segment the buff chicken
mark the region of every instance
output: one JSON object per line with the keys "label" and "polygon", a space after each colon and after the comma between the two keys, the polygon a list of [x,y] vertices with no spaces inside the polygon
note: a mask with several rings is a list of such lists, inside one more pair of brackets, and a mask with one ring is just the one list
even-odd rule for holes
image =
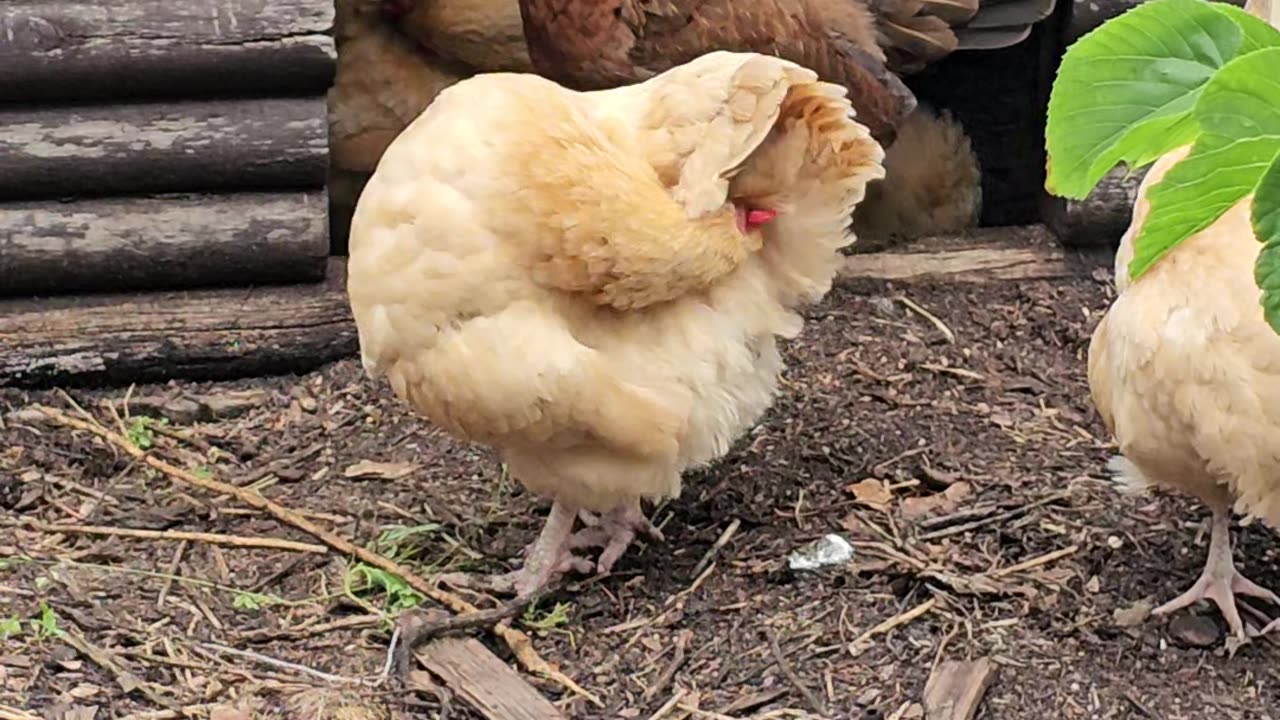
{"label": "buff chicken", "polygon": [[1239,202],[1211,225],[1177,246],[1134,282],[1127,276],[1135,239],[1151,210],[1146,193],[1190,151],[1185,147],[1158,159],[1141,183],[1130,227],[1122,238],[1115,265],[1118,296],[1094,332],[1088,356],[1088,377],[1092,398],[1106,427],[1115,435],[1121,453],[1109,465],[1121,487],[1131,492],[1157,487],[1195,496],[1211,510],[1210,543],[1203,573],[1189,590],[1154,610],[1158,616],[1210,599],[1220,608],[1237,645],[1247,634],[1234,600],[1237,595],[1254,596],[1280,605],[1280,598],[1244,577],[1234,566],[1229,529],[1231,508],[1280,524],[1280,337],[1265,323],[1253,270],[1261,245],[1254,237],[1250,220],[1251,196]]}
{"label": "buff chicken", "polygon": [[394,137],[429,105],[438,92],[470,74],[466,68],[431,54],[397,32],[392,23],[409,9],[403,0],[340,0],[336,3],[335,34],[338,45],[338,57],[334,83],[328,94],[330,157],[329,185],[334,238],[345,237],[350,216],[365,181]]}
{"label": "buff chicken", "polygon": [[[797,307],[820,299],[828,290],[850,237],[850,215],[871,181],[882,176],[883,150],[854,118],[846,90],[789,61],[752,53],[712,52],[632,86],[593,92],[575,92],[532,74],[485,74],[450,87],[390,145],[357,206],[352,228],[348,288],[365,368],[435,424],[462,439],[496,447],[515,479],[552,502],[551,512],[519,571],[491,579],[490,586],[528,594],[568,571],[609,570],[638,533],[662,537],[644,518],[641,502],[679,495],[682,471],[717,460],[771,405],[783,366],[776,340],[795,336],[803,326]],[[594,564],[575,552],[590,546],[603,548]]]}
{"label": "buff chicken", "polygon": [[532,64],[542,74],[575,89],[600,89],[640,81],[708,50],[752,51],[776,55],[814,69],[823,80],[847,86],[859,119],[887,149],[886,181],[863,206],[862,217],[854,218],[860,241],[857,251],[877,249],[906,238],[960,231],[977,223],[981,203],[979,164],[965,132],[952,118],[916,108],[916,98],[898,77],[917,72],[958,49],[1007,47],[1026,37],[1032,25],[1051,13],[1056,0],[519,0]]}

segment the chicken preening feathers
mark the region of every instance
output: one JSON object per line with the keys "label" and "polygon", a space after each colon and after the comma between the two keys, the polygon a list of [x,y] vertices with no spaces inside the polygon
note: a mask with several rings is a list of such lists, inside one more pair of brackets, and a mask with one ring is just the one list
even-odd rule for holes
{"label": "chicken preening feathers", "polygon": [[1055,0],[1011,0],[999,4],[985,0],[519,0],[530,57],[538,73],[578,90],[602,89],[641,81],[711,49],[758,52],[778,56],[815,70],[822,80],[847,87],[859,119],[888,150],[886,182],[874,189],[854,221],[861,241],[854,251],[876,250],[909,237],[958,232],[976,223],[981,201],[978,162],[965,133],[952,119],[916,107],[916,98],[897,76],[918,70],[973,40],[964,33],[980,33],[982,46],[996,47],[1022,39],[1032,24],[1051,12]]}
{"label": "chicken preening feathers", "polygon": [[[352,227],[348,287],[365,367],[432,421],[456,436],[496,447],[518,481],[554,501],[551,515],[513,583],[518,592],[537,589],[556,573],[592,566],[569,552],[573,547],[604,546],[597,568],[607,570],[638,531],[653,533],[640,512],[640,500],[677,496],[683,470],[715,461],[771,404],[783,365],[775,339],[795,336],[803,323],[795,308],[827,292],[850,237],[850,215],[871,181],[882,176],[883,150],[854,119],[845,88],[819,81],[815,73],[785,60],[751,53],[713,52],[638,84],[604,91],[578,93],[531,74],[487,74],[453,85],[391,144],[358,204]],[[591,525],[571,535],[576,515]]]}
{"label": "chicken preening feathers", "polygon": [[1050,14],[1056,0],[519,0],[530,57],[537,72],[579,90],[604,89],[645,79],[712,49],[759,52],[779,56],[815,70],[823,80],[848,87],[861,122],[883,143],[891,139],[893,131],[914,108],[914,96],[895,76],[913,73],[963,47],[995,48],[1014,44],[1026,36],[1032,25]]}

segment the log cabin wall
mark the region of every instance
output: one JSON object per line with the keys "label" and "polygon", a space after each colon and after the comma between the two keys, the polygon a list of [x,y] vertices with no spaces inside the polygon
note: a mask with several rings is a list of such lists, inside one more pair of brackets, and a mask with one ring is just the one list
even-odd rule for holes
{"label": "log cabin wall", "polygon": [[333,81],[333,0],[9,0],[0,5],[0,289],[3,296],[220,287],[323,280],[329,255],[325,194],[328,159],[325,93]]}
{"label": "log cabin wall", "polygon": [[326,185],[329,163],[326,93],[332,85],[336,62],[333,0],[6,0],[0,4],[0,385],[114,382],[181,377],[221,377],[305,369],[357,350],[343,289],[343,263],[331,257]]}

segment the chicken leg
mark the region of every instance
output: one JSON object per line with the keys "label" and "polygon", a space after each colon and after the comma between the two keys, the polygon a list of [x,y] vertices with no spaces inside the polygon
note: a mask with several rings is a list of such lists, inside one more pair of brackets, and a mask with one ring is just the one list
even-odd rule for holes
{"label": "chicken leg", "polygon": [[[1257,597],[1279,605],[1280,599],[1274,592],[1259,586],[1238,572],[1233,563],[1229,528],[1230,518],[1229,507],[1225,503],[1212,505],[1210,545],[1204,569],[1198,581],[1186,592],[1155,609],[1152,615],[1165,615],[1187,607],[1201,600],[1211,600],[1219,607],[1233,636],[1239,640],[1247,639],[1244,626],[1235,603],[1235,594]],[[1272,623],[1267,630],[1277,627],[1277,623]]]}
{"label": "chicken leg", "polygon": [[524,565],[518,570],[493,576],[478,578],[468,573],[451,573],[440,575],[439,580],[460,587],[482,588],[504,594],[514,593],[518,598],[525,598],[544,589],[555,577],[568,572],[590,573],[594,565],[590,561],[571,554],[573,527],[578,514],[576,509],[558,500],[553,503],[552,508],[536,541],[526,548]]}
{"label": "chicken leg", "polygon": [[578,514],[587,527],[570,537],[569,542],[572,548],[601,547],[602,551],[595,566],[599,573],[608,573],[639,533],[657,541],[664,541],[664,535],[645,517],[638,499],[619,506],[602,517],[583,511]]}

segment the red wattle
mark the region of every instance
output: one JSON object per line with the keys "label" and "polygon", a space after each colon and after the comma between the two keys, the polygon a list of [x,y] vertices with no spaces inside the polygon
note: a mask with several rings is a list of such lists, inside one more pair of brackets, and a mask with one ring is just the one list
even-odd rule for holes
{"label": "red wattle", "polygon": [[763,225],[775,219],[777,215],[777,211],[768,209],[754,209],[748,211],[746,215],[746,221],[749,226],[756,226]]}

